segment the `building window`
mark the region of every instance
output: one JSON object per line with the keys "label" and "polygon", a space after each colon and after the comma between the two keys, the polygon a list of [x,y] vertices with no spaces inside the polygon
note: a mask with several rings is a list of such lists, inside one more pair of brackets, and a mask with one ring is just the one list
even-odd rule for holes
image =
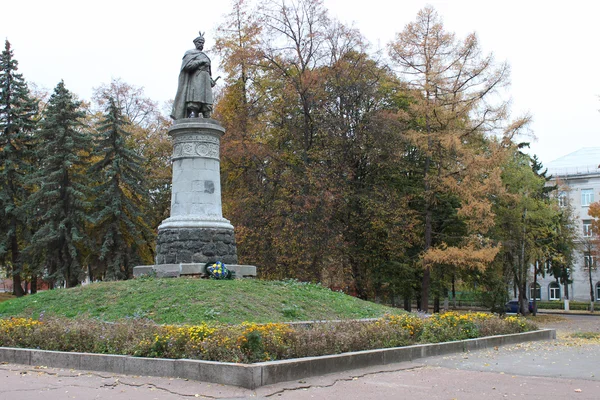
{"label": "building window", "polygon": [[582,189],[581,192],[581,205],[584,206],[588,206],[592,203],[594,202],[594,193],[593,189]]}
{"label": "building window", "polygon": [[551,282],[549,286],[549,300],[560,300],[561,296],[560,295],[560,285],[556,282]]}
{"label": "building window", "polygon": [[566,192],[562,191],[558,193],[558,203],[560,207],[567,207],[568,205],[568,197]]}
{"label": "building window", "polygon": [[596,285],[596,301],[600,301],[600,283],[599,281]]}
{"label": "building window", "polygon": [[582,221],[583,227],[583,236],[586,237],[591,237],[592,235],[592,221],[590,220],[584,220]]}
{"label": "building window", "polygon": [[530,286],[530,299],[533,300],[533,299],[537,300],[541,300],[541,288],[540,284],[537,284],[536,282],[535,287],[533,283]]}
{"label": "building window", "polygon": [[591,267],[593,269],[597,268],[596,267],[595,257],[588,252],[585,252],[583,258],[584,256],[584,269],[587,270]]}

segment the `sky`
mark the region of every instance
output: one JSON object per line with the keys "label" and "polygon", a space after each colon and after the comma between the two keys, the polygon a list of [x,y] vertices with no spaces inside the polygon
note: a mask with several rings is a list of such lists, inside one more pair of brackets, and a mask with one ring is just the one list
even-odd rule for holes
{"label": "sky", "polygon": [[[533,118],[531,130],[535,138],[522,138],[531,142],[530,152],[546,163],[584,147],[600,147],[600,54],[598,50],[600,2],[581,0],[550,2],[546,0],[507,0],[501,1],[463,0],[368,0],[323,0],[330,16],[359,29],[375,49],[383,49],[410,22],[415,20],[418,11],[429,3],[437,10],[444,22],[445,29],[461,38],[472,32],[477,33],[484,53],[493,53],[498,62],[507,61],[511,67],[511,86],[508,94],[513,118],[529,113]],[[130,84],[143,87],[147,96],[160,104],[174,98],[181,59],[185,51],[193,47],[192,41],[200,31],[206,32],[206,52],[210,53],[217,27],[232,8],[229,0],[206,2],[184,0],[155,2],[134,0],[75,1],[69,0],[31,0],[24,2],[9,0],[2,8],[1,38],[9,40],[19,67],[26,80],[50,91],[63,79],[68,89],[83,99],[90,100],[94,88],[118,78]],[[212,55],[214,67],[220,60]]]}

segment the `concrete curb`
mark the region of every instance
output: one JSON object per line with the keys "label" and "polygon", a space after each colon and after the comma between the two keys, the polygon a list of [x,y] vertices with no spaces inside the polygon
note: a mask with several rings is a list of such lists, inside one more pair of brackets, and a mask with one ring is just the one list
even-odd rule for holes
{"label": "concrete curb", "polygon": [[415,360],[421,358],[531,341],[556,339],[556,330],[546,329],[516,334],[495,336],[451,342],[354,352],[334,355],[249,364],[225,363],[199,360],[147,358],[117,355],[65,352],[0,347],[0,361],[11,363],[29,365],[40,365],[52,367],[117,373],[122,374],[172,377],[237,386],[252,389],[266,385],[354,369]]}

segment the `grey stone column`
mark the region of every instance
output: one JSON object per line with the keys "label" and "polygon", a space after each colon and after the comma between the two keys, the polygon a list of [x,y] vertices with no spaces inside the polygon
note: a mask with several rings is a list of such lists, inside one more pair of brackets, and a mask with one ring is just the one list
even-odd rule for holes
{"label": "grey stone column", "polygon": [[220,173],[220,140],[225,130],[216,120],[199,118],[176,120],[169,130],[174,146],[172,158],[173,164],[171,210],[170,217],[163,221],[158,229],[156,264],[202,263],[219,260],[229,264],[237,264],[237,253],[233,227],[227,219],[223,218],[222,211]]}

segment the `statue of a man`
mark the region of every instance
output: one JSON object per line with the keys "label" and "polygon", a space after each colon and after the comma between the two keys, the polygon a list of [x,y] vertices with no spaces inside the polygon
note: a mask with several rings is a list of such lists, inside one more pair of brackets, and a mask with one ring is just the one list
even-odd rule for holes
{"label": "statue of a man", "polygon": [[202,32],[200,32],[200,36],[193,40],[196,48],[188,51],[184,55],[181,67],[177,92],[172,109],[171,118],[176,119],[203,117],[210,118],[213,107],[212,87],[214,87],[216,81],[212,79],[211,72],[211,62],[207,55],[202,51],[204,46],[205,40]]}

